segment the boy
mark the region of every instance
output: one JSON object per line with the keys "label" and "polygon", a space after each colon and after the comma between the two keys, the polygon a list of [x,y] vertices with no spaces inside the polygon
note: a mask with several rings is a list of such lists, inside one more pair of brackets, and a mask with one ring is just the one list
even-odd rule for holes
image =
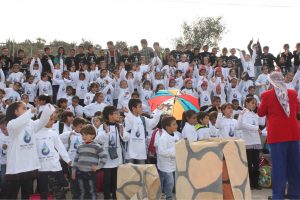
{"label": "boy", "polygon": [[159,174],[161,182],[162,190],[164,191],[167,200],[172,199],[173,199],[173,195],[174,179],[173,173],[176,169],[176,163],[175,156],[176,158],[175,144],[179,139],[179,137],[176,132],[177,130],[177,125],[176,120],[174,117],[170,116],[166,116],[162,118],[162,122],[161,122],[163,130],[158,142],[157,159],[157,167],[159,171]]}
{"label": "boy", "polygon": [[125,130],[126,130],[125,134],[130,134],[124,137],[129,137],[128,145],[127,147],[126,156],[127,162],[137,164],[145,164],[147,157],[146,148],[146,144],[147,130],[152,130],[157,124],[160,118],[162,106],[158,107],[157,111],[154,115],[152,119],[146,118],[141,116],[143,111],[142,107],[142,103],[140,99],[130,99],[128,105],[130,111],[127,115],[125,119]]}
{"label": "boy", "polygon": [[79,102],[80,100],[78,96],[74,96],[72,99],[72,102],[70,106],[69,105],[67,109],[72,112],[75,117],[82,117],[83,115],[83,108],[80,104],[79,106]]}
{"label": "boy", "polygon": [[[73,163],[75,158],[77,150],[79,145],[82,144],[82,135],[80,134],[82,127],[86,124],[86,120],[80,117],[78,117],[74,119],[73,124],[73,131],[71,131],[60,134],[60,138],[61,140],[65,146],[72,161]],[[72,198],[75,199],[79,199],[80,195],[79,190],[79,186],[77,180],[78,179],[74,180],[71,180],[71,188]],[[62,163],[65,176],[66,175],[68,175],[68,170],[67,166],[63,163]]]}
{"label": "boy", "polygon": [[104,150],[102,146],[93,141],[96,136],[96,131],[93,125],[86,125],[82,127],[81,131],[83,142],[83,144],[78,147],[73,164],[72,171],[72,178],[73,180],[77,179],[80,187],[80,198],[81,200],[85,199],[85,188],[91,194],[91,199],[95,200],[97,199],[96,188],[96,171],[102,168],[105,164],[107,159],[107,155]]}

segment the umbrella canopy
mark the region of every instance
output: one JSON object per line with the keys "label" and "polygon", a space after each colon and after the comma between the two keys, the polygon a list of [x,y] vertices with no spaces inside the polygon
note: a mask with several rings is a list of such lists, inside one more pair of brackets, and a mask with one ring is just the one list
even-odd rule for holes
{"label": "umbrella canopy", "polygon": [[148,100],[152,113],[158,106],[163,105],[163,113],[165,114],[169,114],[173,116],[178,120],[182,120],[182,113],[187,110],[193,110],[198,112],[200,108],[199,106],[198,99],[190,95],[181,93],[179,90],[160,90],[152,97]]}

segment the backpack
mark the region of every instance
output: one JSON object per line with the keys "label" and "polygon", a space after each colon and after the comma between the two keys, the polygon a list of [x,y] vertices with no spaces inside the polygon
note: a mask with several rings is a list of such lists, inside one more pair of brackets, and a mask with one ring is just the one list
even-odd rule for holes
{"label": "backpack", "polygon": [[156,135],[158,132],[161,136],[162,132],[162,130],[158,128],[157,129],[156,128],[152,134],[148,149],[149,155],[149,157],[155,157],[156,153],[156,149],[154,145],[155,143]]}
{"label": "backpack", "polygon": [[64,129],[64,123],[59,121],[59,127],[58,125],[59,134],[62,134]]}

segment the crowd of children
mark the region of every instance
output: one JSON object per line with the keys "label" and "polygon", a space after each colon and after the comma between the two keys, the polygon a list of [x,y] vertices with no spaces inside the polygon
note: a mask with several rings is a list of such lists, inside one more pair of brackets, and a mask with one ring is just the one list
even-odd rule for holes
{"label": "crowd of children", "polygon": [[[103,173],[104,179],[103,189],[104,199],[116,199],[117,170],[119,165],[126,163],[143,164],[147,163],[156,164],[160,177],[162,189],[166,199],[172,199],[174,191],[174,174],[176,167],[175,143],[182,138],[192,142],[209,138],[241,138],[245,140],[251,188],[260,189],[258,182],[259,155],[262,148],[261,135],[265,127],[265,119],[257,116],[256,111],[260,101],[260,95],[271,87],[267,74],[274,70],[280,70],[285,77],[284,82],[288,88],[296,90],[300,97],[300,43],[297,43],[295,52],[290,52],[288,44],[284,45],[284,52],[275,57],[270,52],[267,46],[261,48],[259,40],[255,45],[251,39],[248,46],[249,54],[238,49],[232,48],[229,56],[227,48],[223,48],[220,55],[216,47],[209,52],[209,47],[205,44],[201,53],[199,47],[193,47],[189,44],[184,47],[179,44],[173,52],[166,48],[162,53],[158,43],[154,43],[153,48],[149,47],[147,42],[144,38],[141,42],[141,51],[135,45],[130,53],[126,47],[120,52],[114,48],[113,42],[107,42],[108,50],[100,49],[98,56],[91,44],[85,55],[83,46],[78,46],[78,55],[73,48],[67,57],[64,48],[60,47],[56,56],[52,56],[50,48],[46,46],[44,55],[36,54],[29,62],[22,49],[18,51],[18,57],[11,59],[7,54],[7,48],[3,48],[0,63],[0,144],[1,153],[0,158],[1,172],[0,179],[0,198],[16,199],[21,187],[21,199],[28,199],[35,189],[40,195],[41,199],[46,199],[50,192],[58,199],[66,199],[65,192],[70,186],[73,199],[97,199],[96,188],[97,173]],[[153,114],[147,102],[156,92],[163,89],[168,90],[176,89],[199,99],[200,108],[199,112],[188,110],[183,113],[182,121],[177,121],[174,117],[163,114],[161,105]],[[37,177],[38,187],[33,189],[33,181]],[[239,58],[235,55],[239,50]]]}

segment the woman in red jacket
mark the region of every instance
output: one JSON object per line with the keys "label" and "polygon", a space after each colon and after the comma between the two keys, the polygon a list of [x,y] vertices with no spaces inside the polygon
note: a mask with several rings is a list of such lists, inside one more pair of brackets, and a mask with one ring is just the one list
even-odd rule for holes
{"label": "woman in red jacket", "polygon": [[[300,145],[300,126],[297,120],[297,114],[300,110],[299,102],[297,98],[297,93],[293,90],[288,90],[285,84],[283,75],[279,72],[272,72],[268,77],[269,80],[273,87],[273,89],[267,91],[261,95],[261,102],[258,109],[258,115],[261,117],[266,116],[267,120],[267,140],[271,147],[272,165],[272,199],[283,199],[285,198],[300,199]],[[286,183],[288,183],[288,187],[287,196],[285,193]]]}

